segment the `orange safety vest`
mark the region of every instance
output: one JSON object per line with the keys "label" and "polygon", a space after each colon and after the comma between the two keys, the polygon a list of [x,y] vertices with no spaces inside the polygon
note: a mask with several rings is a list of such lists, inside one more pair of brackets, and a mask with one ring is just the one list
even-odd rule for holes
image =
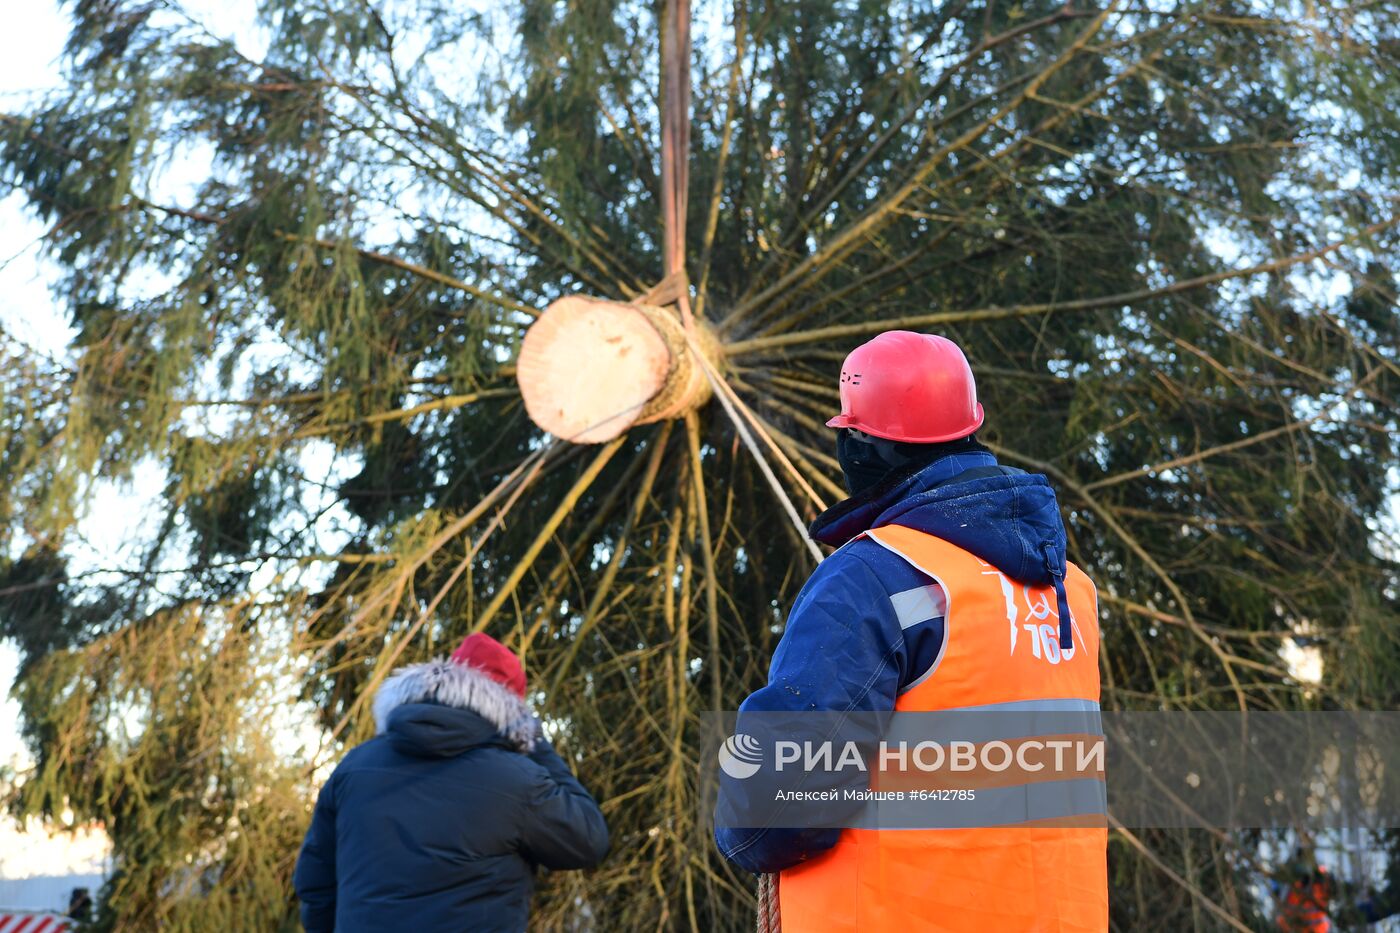
{"label": "orange safety vest", "polygon": [[[844,829],[835,848],[781,873],[778,890],[783,933],[1013,933],[1017,931],[1107,931],[1108,923],[1106,816],[1093,817],[952,829]],[[1075,703],[1096,713],[1100,696],[1097,599],[1094,584],[1071,563],[1065,581],[1073,625],[1074,649],[1059,651],[1056,591],[1019,584],[967,551],[931,535],[897,525],[868,531],[868,536],[941,584],[947,598],[944,648],[933,675],[897,698],[896,711],[930,712],[969,708],[1064,708]]]}
{"label": "orange safety vest", "polygon": [[1283,907],[1278,918],[1279,928],[1290,933],[1330,933],[1332,927],[1327,908],[1330,902],[1331,888],[1325,869],[1319,868],[1322,879],[1309,883],[1302,879],[1292,882],[1285,897]]}

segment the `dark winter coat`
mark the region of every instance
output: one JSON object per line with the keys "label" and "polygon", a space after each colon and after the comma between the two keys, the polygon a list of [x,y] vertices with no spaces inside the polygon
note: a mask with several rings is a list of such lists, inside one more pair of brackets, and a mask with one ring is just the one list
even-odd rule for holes
{"label": "dark winter coat", "polygon": [[446,660],[407,667],[390,676],[377,695],[373,707],[380,734],[347,754],[322,790],[293,877],[308,933],[514,931],[526,929],[536,866],[558,870],[590,868],[602,861],[609,847],[608,829],[596,803],[538,731],[538,724],[523,701],[479,671]]}

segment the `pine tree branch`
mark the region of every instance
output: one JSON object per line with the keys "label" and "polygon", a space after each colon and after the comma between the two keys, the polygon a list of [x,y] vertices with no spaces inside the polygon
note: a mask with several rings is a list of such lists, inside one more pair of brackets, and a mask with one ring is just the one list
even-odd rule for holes
{"label": "pine tree branch", "polygon": [[817,328],[798,332],[736,341],[725,345],[726,356],[735,357],[778,349],[878,333],[886,330],[922,328],[951,323],[977,323],[1055,313],[1068,313],[1131,305],[1234,279],[1275,272],[1318,259],[1400,223],[1400,214],[1374,223],[1327,246],[1242,269],[1226,270],[1176,282],[1157,288],[1150,288],[1096,298],[925,314]]}
{"label": "pine tree branch", "polygon": [[1304,429],[1329,419],[1330,412],[1323,412],[1308,418],[1294,421],[1247,437],[1158,463],[1086,483],[1081,487],[1088,493],[1135,479],[1203,461],[1224,453],[1240,450],[1268,440]]}
{"label": "pine tree branch", "polygon": [[1188,880],[1168,866],[1160,857],[1153,852],[1134,834],[1120,823],[1117,819],[1110,815],[1109,820],[1116,833],[1123,838],[1151,864],[1187,892],[1198,902],[1228,926],[1242,933],[1252,933],[1251,928],[1243,924],[1208,896],[1199,886]]}
{"label": "pine tree branch", "polygon": [[541,527],[539,532],[524,553],[513,562],[512,570],[485,608],[477,616],[472,625],[472,632],[483,631],[515,590],[520,581],[563,521],[567,517],[607,463],[628,438],[626,432],[603,447],[592,460]]}
{"label": "pine tree branch", "polygon": [[477,392],[445,396],[405,408],[371,414],[354,421],[335,424],[307,426],[296,431],[290,436],[297,438],[324,436],[346,430],[359,425],[381,424],[393,421],[408,420],[428,412],[457,409],[484,399],[512,397],[519,397],[516,389],[491,389]]}
{"label": "pine tree branch", "polygon": [[[940,192],[956,190],[984,171],[995,170],[1000,176],[988,189],[985,197],[989,198],[1017,180],[1013,173],[1024,153],[1040,141],[1042,136],[1071,118],[1086,113],[1091,104],[1128,80],[1163,54],[1160,49],[1129,65],[1073,102],[1059,102],[1042,97],[1032,88],[1028,89],[1027,100],[1054,108],[1055,112],[1024,133],[987,155],[979,155],[971,166],[932,185],[923,185],[919,192],[931,200]],[[775,324],[762,330],[759,337],[790,330],[797,321],[809,317],[811,312],[806,308],[785,317],[780,316],[782,311],[800,299],[806,288],[799,286],[776,298],[753,319],[756,324],[777,319]],[[919,249],[906,252],[904,259],[912,260],[917,253],[934,249],[962,223],[976,223],[971,217],[940,217],[948,226],[939,234],[929,238]],[[954,119],[963,110],[972,108],[970,103],[925,129],[929,136]],[[853,242],[846,253],[831,259],[833,267],[857,249],[861,244]],[[891,214],[903,216],[917,216],[917,212],[895,206]],[[906,263],[892,259],[889,266],[901,270]],[[891,283],[884,291],[889,292],[898,287]],[[1025,76],[1020,80],[1032,80],[1037,76]],[[971,150],[970,141],[963,149]]]}
{"label": "pine tree branch", "polygon": [[712,709],[723,709],[723,673],[720,661],[720,643],[717,593],[718,587],[714,558],[714,544],[711,538],[703,464],[700,448],[701,434],[698,418],[694,411],[688,411],[685,418],[687,442],[691,465],[690,475],[693,481],[695,510],[698,521],[699,545],[701,549],[706,611],[706,629],[708,642]]}
{"label": "pine tree branch", "polygon": [[1051,464],[1027,456],[988,441],[985,445],[998,456],[1028,465],[1046,474],[1071,491],[1101,519],[1111,533],[1145,564],[1170,592],[1190,630],[1220,661],[1222,669],[1234,690],[1239,708],[1243,713],[1247,708],[1246,698],[1234,669],[1237,659],[1227,654],[1213,638],[1201,628],[1184,593],[1174,579],[1147,550],[1140,541],[1118,522],[1112,511],[1067,474]]}
{"label": "pine tree branch", "polygon": [[725,172],[731,147],[739,94],[747,33],[746,0],[735,0],[735,44],[727,90],[724,119],[719,150],[716,156],[715,176],[708,207],[698,267],[699,271],[696,302],[694,312],[697,318],[703,319],[711,269],[713,249],[724,192]]}
{"label": "pine tree branch", "polygon": [[[546,460],[546,454],[551,447],[541,448],[540,454],[477,539],[471,543],[463,557],[414,622],[387,652],[381,655],[365,688],[331,731],[329,737],[332,741],[340,735],[375,694],[384,678],[394,666],[408,645],[423,627],[434,615],[439,605],[464,573],[472,564],[486,541],[500,526],[521,495],[537,478]],[[363,618],[364,611],[355,618]]]}
{"label": "pine tree branch", "polygon": [[[609,561],[578,626],[570,638],[571,644],[552,677],[554,685],[550,692],[557,693],[559,681],[569,673],[585,638],[604,616],[603,603],[614,584],[616,577],[628,555],[628,543],[630,535],[636,528],[650,500],[664,454],[666,454],[674,422],[666,421],[653,442],[643,477],[625,525],[612,549]],[[532,632],[522,641],[521,650],[522,655],[527,652],[533,639]]]}
{"label": "pine tree branch", "polygon": [[939,94],[956,75],[987,52],[1027,35],[1068,20],[1093,15],[1087,11],[1075,11],[1069,3],[1054,13],[983,39],[960,59],[946,68],[939,78],[906,107],[859,157],[845,173],[799,221],[781,244],[789,248],[797,237],[809,231],[820,216],[869,165],[900,132],[914,119],[927,103]]}
{"label": "pine tree branch", "polygon": [[774,297],[787,291],[810,273],[835,265],[857,245],[860,239],[874,234],[890,220],[896,210],[931,177],[946,156],[970,144],[1029,99],[1056,73],[1080,53],[1118,5],[1116,1],[1106,6],[1069,46],[1034,76],[1015,97],[936,152],[897,190],[771,285],[740,304],[721,323],[722,330],[731,327],[755,308],[763,306]]}
{"label": "pine tree branch", "polygon": [[[352,249],[362,258],[408,272],[423,279],[451,287],[503,308],[520,312],[532,318],[538,317],[539,312],[535,309],[471,285],[455,277],[388,254],[352,245]],[[226,222],[226,218],[193,209],[157,204],[142,198],[134,198],[144,208],[220,227]],[[305,237],[284,231],[274,231],[274,235],[288,241],[308,244],[331,250],[340,248],[341,243],[330,239]]]}

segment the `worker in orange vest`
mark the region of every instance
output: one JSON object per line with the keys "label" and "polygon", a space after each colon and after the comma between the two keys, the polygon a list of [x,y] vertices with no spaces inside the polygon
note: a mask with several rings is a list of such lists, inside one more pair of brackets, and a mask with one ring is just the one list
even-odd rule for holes
{"label": "worker in orange vest", "polygon": [[1336,883],[1324,865],[1318,865],[1307,851],[1300,848],[1289,863],[1287,885],[1279,905],[1277,927],[1286,933],[1329,933],[1333,929],[1329,909],[1336,891]]}
{"label": "worker in orange vest", "polygon": [[[1066,535],[1054,492],[1045,477],[1001,465],[975,434],[985,421],[970,367],[960,347],[943,337],[891,330],[852,351],[841,366],[836,451],[851,497],[819,516],[809,531],[816,540],[839,548],[821,563],[798,595],[771,664],[767,685],[746,699],[739,711],[929,712],[1054,710],[1081,713],[1097,727],[1100,686],[1096,590],[1088,577],[1065,558]],[[1109,917],[1102,778],[995,788],[983,796],[1003,803],[985,823],[960,829],[716,828],[721,853],[741,868],[777,876],[782,933],[918,933],[922,931],[1107,931]]]}

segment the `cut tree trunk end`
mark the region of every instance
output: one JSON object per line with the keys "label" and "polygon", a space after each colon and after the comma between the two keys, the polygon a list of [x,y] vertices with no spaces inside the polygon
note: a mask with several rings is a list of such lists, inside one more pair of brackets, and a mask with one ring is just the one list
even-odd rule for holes
{"label": "cut tree trunk end", "polygon": [[[685,330],[673,310],[647,305],[572,296],[554,301],[528,329],[517,360],[517,378],[528,415],[537,426],[555,436],[574,443],[603,443],[620,435],[631,426],[679,417],[702,406],[712,393],[709,381],[687,344]],[[693,342],[717,369],[720,355],[719,343],[705,324],[697,322]]]}

